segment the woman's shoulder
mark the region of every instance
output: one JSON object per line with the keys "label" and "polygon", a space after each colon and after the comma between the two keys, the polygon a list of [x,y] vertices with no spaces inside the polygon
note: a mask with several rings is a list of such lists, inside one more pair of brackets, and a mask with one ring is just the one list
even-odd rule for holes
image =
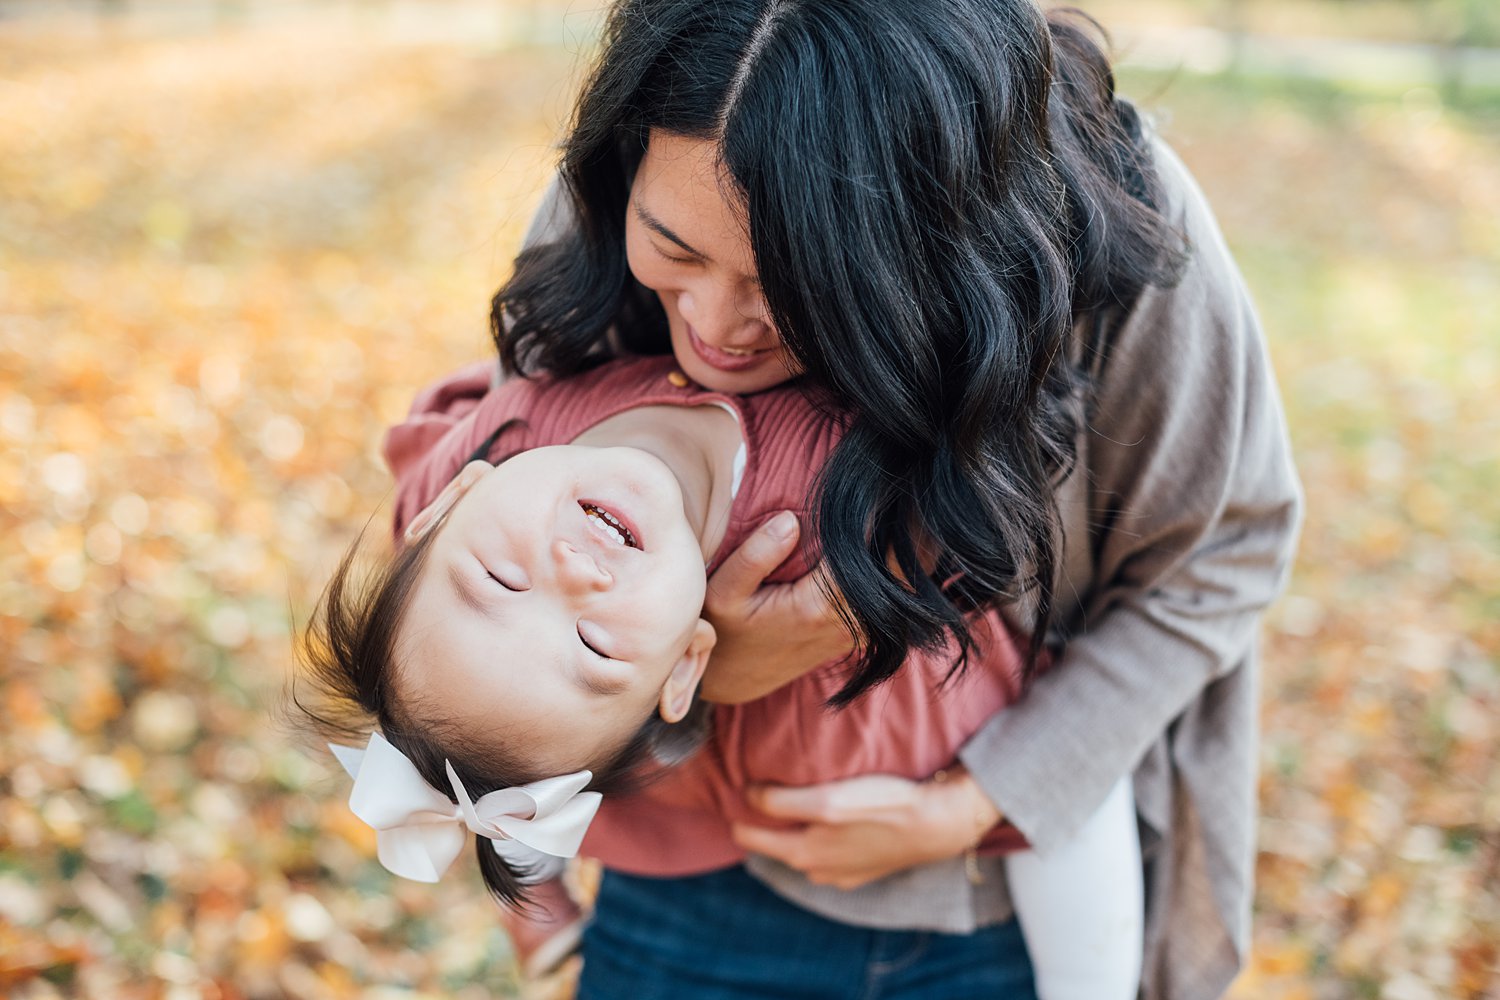
{"label": "woman's shoulder", "polygon": [[1148,132],[1158,183],[1158,210],[1179,239],[1178,259],[1159,281],[1144,288],[1109,336],[1107,349],[1098,356],[1106,392],[1109,385],[1137,379],[1168,380],[1183,369],[1183,355],[1241,350],[1261,337],[1248,290],[1208,200],[1187,164],[1158,132]]}
{"label": "woman's shoulder", "polygon": [[1161,214],[1181,237],[1184,253],[1176,281],[1163,289],[1170,293],[1183,290],[1190,292],[1203,287],[1218,288],[1226,292],[1241,284],[1240,276],[1207,196],[1186,162],[1159,132],[1152,130],[1147,136],[1158,178],[1161,203],[1158,207]]}

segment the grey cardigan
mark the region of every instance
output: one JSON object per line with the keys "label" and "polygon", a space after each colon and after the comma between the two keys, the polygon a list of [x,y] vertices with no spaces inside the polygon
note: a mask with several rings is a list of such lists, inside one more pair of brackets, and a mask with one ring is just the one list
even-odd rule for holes
{"label": "grey cardigan", "polygon": [[[1056,588],[1062,656],[1019,703],[994,716],[959,756],[1005,816],[1042,852],[1068,838],[1121,777],[1132,770],[1146,866],[1147,923],[1142,995],[1150,1000],[1208,1000],[1222,995],[1244,961],[1248,947],[1254,852],[1257,713],[1256,631],[1260,613],[1284,585],[1300,522],[1301,496],[1263,336],[1247,291],[1201,192],[1177,157],[1160,142],[1156,148],[1168,216],[1188,238],[1191,256],[1177,285],[1146,290],[1096,367],[1096,410],[1078,440],[1078,463],[1058,490],[1066,540]],[[914,868],[851,892],[812,884],[795,871],[764,857],[751,857],[747,869],[780,895],[831,918],[863,926],[965,932],[1012,916],[1001,859],[983,860],[984,880],[971,884],[960,859]],[[546,241],[570,220],[555,183],[525,240]]]}

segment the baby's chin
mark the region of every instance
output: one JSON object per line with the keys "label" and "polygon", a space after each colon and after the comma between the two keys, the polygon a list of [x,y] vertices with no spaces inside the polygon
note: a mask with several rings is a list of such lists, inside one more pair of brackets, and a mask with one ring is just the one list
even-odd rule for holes
{"label": "baby's chin", "polygon": [[[636,713],[603,701],[597,709],[569,726],[555,728],[548,737],[538,733],[539,741],[533,743],[529,761],[518,761],[519,769],[536,774],[530,781],[588,770],[597,778],[614,762],[656,710],[654,702],[649,712]],[[524,730],[522,725],[516,727],[517,732]]]}
{"label": "baby's chin", "polygon": [[466,756],[482,754],[515,786],[588,769],[596,776],[608,767],[657,708],[654,700],[643,710],[630,695],[602,697],[566,713],[528,711],[526,695],[522,689],[487,705],[471,696],[460,705],[430,696],[406,707],[411,713],[408,724],[434,734],[440,751]]}

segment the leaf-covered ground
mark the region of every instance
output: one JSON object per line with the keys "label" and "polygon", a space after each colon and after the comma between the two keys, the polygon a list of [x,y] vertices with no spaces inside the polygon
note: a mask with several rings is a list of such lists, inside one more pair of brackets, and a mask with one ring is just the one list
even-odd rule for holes
{"label": "leaf-covered ground", "polygon": [[[488,997],[513,990],[509,948],[469,864],[436,889],[389,879],[372,859],[372,836],[346,811],[344,783],[277,720],[294,631],[335,559],[373,515],[377,537],[390,484],[376,453],[380,432],[424,381],[487,351],[486,310],[541,189],[580,61],[576,46],[520,43],[560,33],[486,4],[481,16],[414,33],[398,3],[134,31],[123,21],[0,22],[0,896],[0,994],[21,998]],[[1256,958],[1236,997],[1415,999],[1500,997],[1500,667],[1500,404],[1500,139],[1493,114],[1449,111],[1427,90],[1396,98],[1127,76],[1208,190],[1262,305],[1310,505],[1297,579],[1268,624]]]}

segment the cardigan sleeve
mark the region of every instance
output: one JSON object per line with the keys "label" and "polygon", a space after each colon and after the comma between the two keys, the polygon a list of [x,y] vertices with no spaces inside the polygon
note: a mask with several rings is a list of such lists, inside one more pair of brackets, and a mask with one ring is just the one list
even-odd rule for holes
{"label": "cardigan sleeve", "polygon": [[959,755],[989,797],[1032,845],[1043,851],[1069,836],[1214,680],[1250,661],[1259,615],[1285,582],[1300,522],[1301,498],[1275,382],[1254,308],[1206,203],[1182,164],[1159,143],[1158,160],[1169,198],[1181,199],[1174,216],[1188,240],[1190,256],[1175,286],[1148,289],[1112,339],[1085,434],[1075,494],[1087,505],[1086,538],[1065,538],[1065,544],[1091,545],[1093,581],[1082,581],[1076,622],[1053,669],[1038,677],[1022,701],[991,718]]}

